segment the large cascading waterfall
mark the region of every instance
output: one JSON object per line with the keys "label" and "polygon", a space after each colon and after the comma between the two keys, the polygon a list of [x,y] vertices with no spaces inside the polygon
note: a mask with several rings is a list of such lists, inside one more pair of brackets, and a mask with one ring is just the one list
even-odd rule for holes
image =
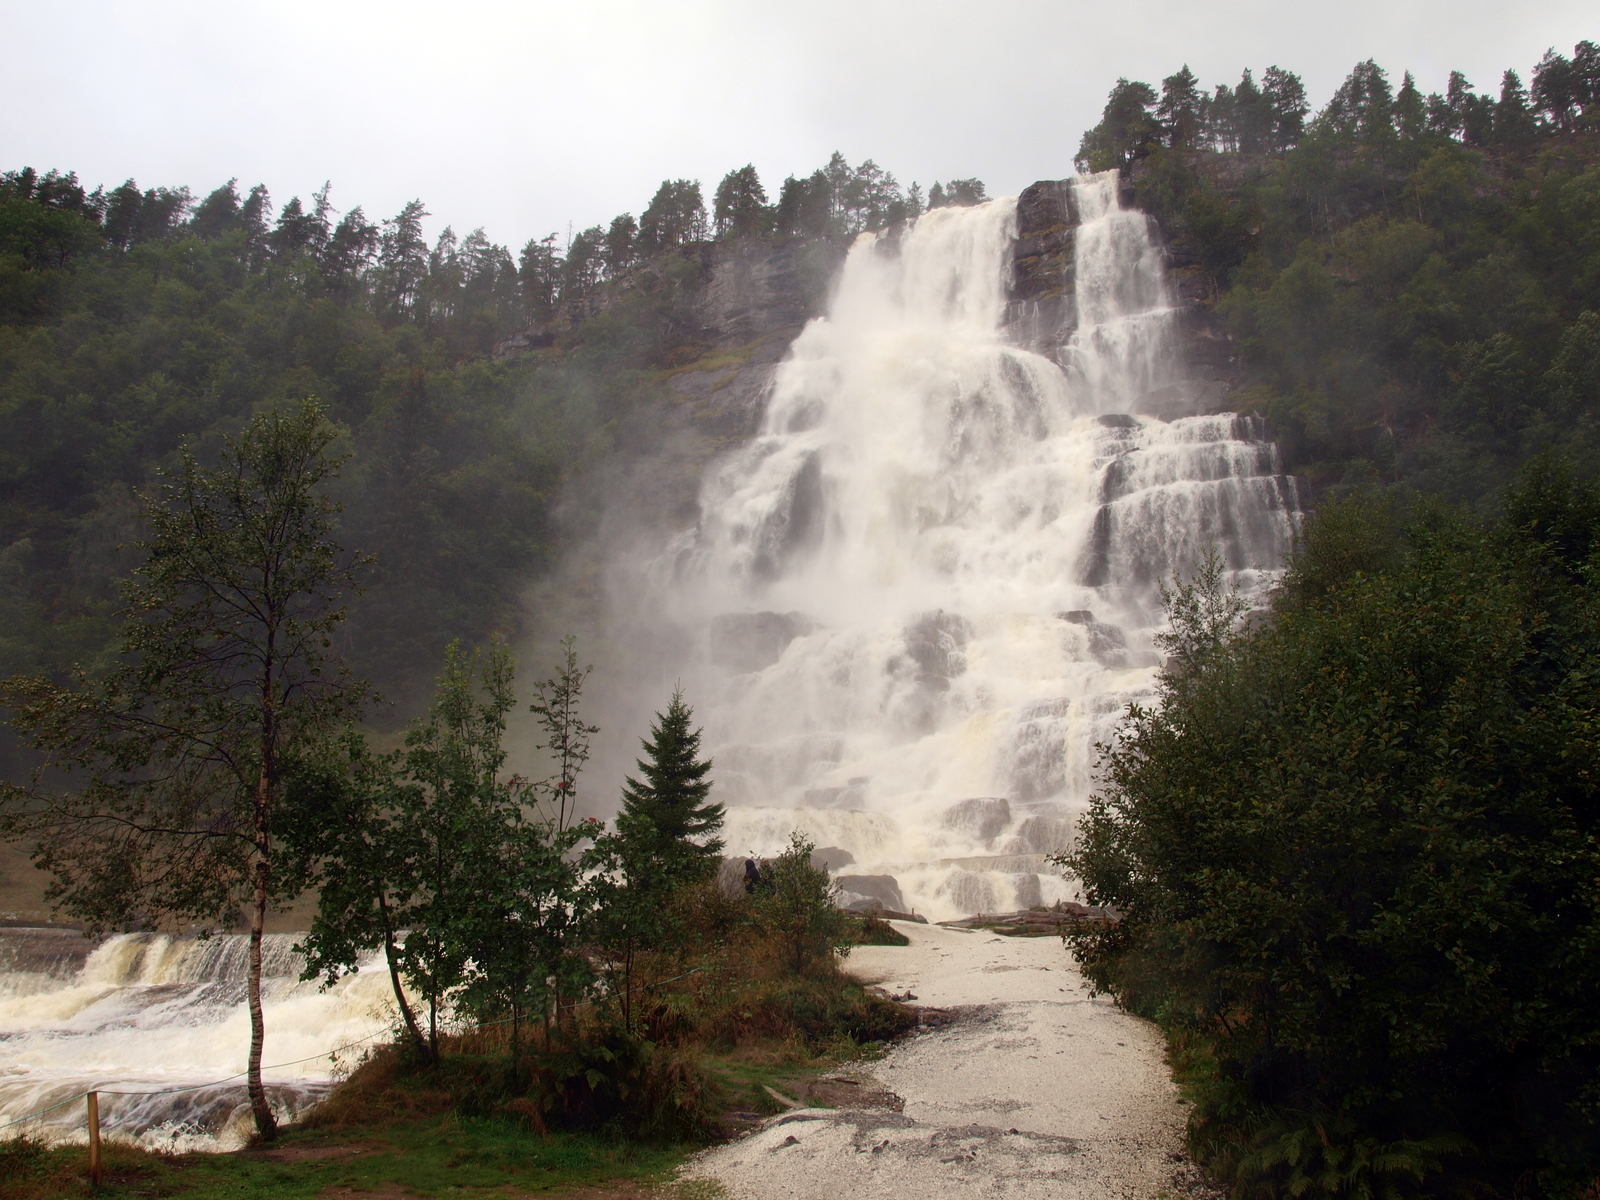
{"label": "large cascading waterfall", "polygon": [[[0,1126],[93,1089],[101,1090],[102,1122],[107,1134],[168,1151],[233,1149],[245,1144],[253,1130],[243,1078],[227,1079],[244,1069],[249,1033],[245,1002],[248,938],[234,934],[204,939],[136,933],[89,941],[72,930],[0,928]],[[376,963],[327,990],[298,979],[304,961],[292,951],[295,935],[268,935],[264,944],[265,1064],[293,1063],[264,1073],[270,1099],[281,1118],[288,1118],[327,1093],[330,1075],[329,1051],[387,1030],[395,1010],[386,972]],[[2,1134],[80,1141],[86,1136],[84,1102],[80,1098]],[[343,1057],[347,1065],[360,1056],[359,1046]]]}
{"label": "large cascading waterfall", "polygon": [[1137,415],[1143,399],[1182,387],[1174,352],[1174,304],[1148,217],[1119,205],[1115,172],[1074,181],[1073,320],[1049,345],[1026,348],[1007,337],[1007,278],[1016,223],[1015,201],[929,212],[901,235],[863,235],[851,250],[826,316],[808,325],[777,372],[761,435],[711,469],[701,488],[702,519],[659,563],[669,619],[699,631],[698,652],[680,676],[706,727],[730,854],[773,854],[797,827],[823,848],[848,896],[941,919],[1067,898],[1069,886],[1045,857],[1064,848],[1091,790],[1096,745],[1154,681],[1160,580],[1188,570],[1212,542],[1247,590],[1258,589],[1281,562],[1291,535],[1298,494],[1257,420],[1229,413],[1163,420]]}

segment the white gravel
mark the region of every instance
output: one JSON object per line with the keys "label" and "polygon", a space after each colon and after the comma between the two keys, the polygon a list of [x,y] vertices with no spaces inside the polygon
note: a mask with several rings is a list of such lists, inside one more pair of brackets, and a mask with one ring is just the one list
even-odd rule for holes
{"label": "white gravel", "polygon": [[1185,1115],[1164,1064],[1162,1041],[1155,1027],[1085,993],[1081,978],[1058,938],[1003,938],[991,933],[896,922],[911,946],[857,948],[846,964],[853,973],[898,995],[910,991],[920,1005],[964,1010],[956,1023],[915,1035],[869,1067],[874,1076],[904,1100],[904,1111],[805,1108],[771,1119],[749,1136],[698,1155],[685,1174],[720,1181],[731,1200],[923,1200],[969,1196],[1098,1200],[1183,1195],[1203,1187],[1180,1153]]}

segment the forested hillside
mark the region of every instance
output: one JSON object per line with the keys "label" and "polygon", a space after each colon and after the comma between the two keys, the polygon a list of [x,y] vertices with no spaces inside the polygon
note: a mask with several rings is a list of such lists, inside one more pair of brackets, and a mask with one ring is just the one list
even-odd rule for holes
{"label": "forested hillside", "polygon": [[1079,149],[1079,167],[1126,169],[1136,201],[1159,218],[1187,293],[1209,306],[1234,344],[1244,378],[1229,404],[1269,415],[1293,469],[1309,477],[1318,495],[1366,484],[1396,484],[1489,507],[1517,464],[1544,449],[1555,449],[1591,474],[1600,462],[1600,47],[1583,41],[1570,59],[1551,50],[1532,70],[1527,88],[1516,70],[1506,70],[1496,92],[1478,92],[1462,74],[1452,72],[1443,91],[1425,95],[1408,72],[1397,86],[1375,61],[1360,63],[1324,108],[1313,116],[1299,78],[1276,67],[1207,92],[1186,66],[1154,87],[1121,79]]}
{"label": "forested hillside", "polygon": [[[914,218],[926,207],[984,199],[976,179],[905,188],[871,160],[854,167],[838,156],[768,194],[752,167],[730,171],[707,198],[695,180],[666,180],[645,209],[572,234],[532,239],[515,255],[479,230],[424,240],[421,200],[385,221],[334,208],[329,189],[276,207],[263,186],[222,185],[197,201],[185,187],[87,189],[72,175],[20,169],[0,178],[0,676],[96,661],[106,643],[135,528],[136,500],[187,437],[203,448],[257,410],[316,394],[347,432],[343,538],[378,557],[348,628],[352,661],[410,712],[449,639],[516,629],[525,589],[574,533],[555,513],[564,485],[626,435],[645,441],[671,375],[702,360],[717,339],[699,308],[719,243],[829,245]],[[1569,58],[1550,52],[1524,83],[1508,70],[1496,95],[1478,92],[1458,73],[1428,96],[1407,73],[1397,89],[1377,63],[1361,63],[1322,111],[1313,115],[1299,78],[1279,68],[1207,91],[1186,67],[1154,87],[1121,79],[1078,153],[1079,169],[1123,168],[1135,201],[1159,218],[1184,295],[1204,305],[1232,342],[1240,377],[1228,404],[1269,415],[1291,465],[1322,495],[1374,483],[1442,493],[1487,507],[1519,461],[1554,446],[1586,472],[1600,464],[1600,52],[1586,41]],[[817,256],[803,290],[817,303],[836,252]]]}
{"label": "forested hillside", "polygon": [[698,182],[667,180],[642,213],[578,232],[564,247],[553,233],[512,253],[479,230],[425,242],[421,200],[376,223],[358,206],[337,214],[328,188],[275,209],[263,185],[242,192],[232,180],[196,201],[186,188],[122,186],[88,192],[74,175],[17,170],[0,177],[0,676],[98,663],[115,623],[119,581],[137,559],[136,499],[188,438],[203,454],[255,412],[314,394],[346,432],[342,541],[377,557],[352,611],[346,653],[406,713],[436,672],[448,640],[516,631],[524,586],[552,561],[560,536],[553,510],[567,479],[610,448],[631,417],[646,423],[670,373],[704,355],[710,335],[695,316],[715,242],[736,239],[829,244],[918,214],[925,206],[981,200],[983,187],[973,179],[906,190],[872,161],[853,168],[839,155],[810,176],[787,179],[772,202],[751,167],[729,172],[706,206]]}

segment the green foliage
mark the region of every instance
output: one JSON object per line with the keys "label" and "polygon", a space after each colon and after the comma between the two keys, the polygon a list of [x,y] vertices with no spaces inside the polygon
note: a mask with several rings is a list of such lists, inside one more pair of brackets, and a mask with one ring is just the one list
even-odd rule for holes
{"label": "green foliage", "polygon": [[635,762],[643,781],[627,776],[616,823],[623,868],[630,886],[642,892],[664,892],[708,877],[720,865],[723,842],[718,835],[724,816],[723,805],[709,801],[711,761],[698,759],[702,731],[691,728],[693,713],[677,688],[665,713],[658,713],[647,740],[641,740],[647,758]]}
{"label": "green foliage", "polygon": [[664,181],[640,218],[637,246],[640,252],[647,255],[690,243],[706,240],[708,224],[699,182],[680,179]]}
{"label": "green foliage", "polygon": [[[226,184],[197,201],[187,188],[85,190],[73,175],[22,169],[0,174],[0,674],[42,671],[61,681],[76,664],[103,671],[115,636],[116,581],[133,565],[117,549],[139,536],[132,494],[175,465],[186,437],[202,456],[256,413],[318,395],[354,457],[339,483],[340,537],[377,557],[366,594],[352,600],[341,649],[393,704],[394,725],[426,707],[433,667],[452,638],[479,645],[495,632],[513,636],[525,613],[526,584],[556,558],[560,536],[553,511],[566,483],[667,398],[663,370],[704,353],[700,302],[710,230],[698,182],[669,180],[638,222],[629,213],[574,234],[564,250],[556,234],[532,239],[517,255],[477,230],[424,237],[425,204],[415,199],[386,221],[370,221],[359,206],[338,214],[327,187],[273,210],[265,188]],[[869,160],[853,167],[837,155],[805,181],[790,180],[774,206],[750,167],[731,172],[718,194],[718,237],[798,237],[794,277],[807,305],[820,304],[844,239],[919,215],[922,198]],[[14,744],[0,742],[0,771],[16,776],[26,767]],[[982,199],[982,184],[958,180],[964,204]]]}
{"label": "green foliage", "polygon": [[1567,75],[1593,70],[1594,48],[1582,42],[1570,61],[1552,53],[1535,71],[1531,96],[1508,71],[1497,95],[1479,94],[1456,72],[1444,92],[1424,96],[1408,74],[1397,91],[1375,61],[1360,62],[1322,110],[1307,121],[1304,88],[1278,67],[1207,96],[1186,70],[1164,80],[1160,99],[1146,85],[1119,80],[1101,124],[1085,135],[1081,166],[1125,167],[1136,200],[1161,221],[1184,292],[1213,314],[1218,332],[1232,338],[1245,378],[1228,403],[1270,417],[1291,469],[1308,476],[1315,492],[1339,494],[1373,484],[1446,495],[1487,511],[1519,465],[1555,445],[1587,471],[1600,466],[1599,394],[1592,373],[1595,313],[1600,313],[1600,101]]}
{"label": "green foliage", "polygon": [[811,865],[816,846],[797,831],[792,833],[788,848],[771,862],[771,889],[756,896],[757,920],[783,945],[790,969],[797,977],[805,974],[809,965],[817,961],[832,966],[834,952],[847,955],[852,941],[852,919],[838,908],[838,886],[832,883],[827,872]]}
{"label": "green foliage", "polygon": [[1142,157],[1159,136],[1160,128],[1152,111],[1157,103],[1157,94],[1148,84],[1131,82],[1124,78],[1118,80],[1108,99],[1100,123],[1084,135],[1075,159],[1080,170],[1097,172],[1128,167],[1137,157]]}
{"label": "green foliage", "polygon": [[722,1089],[693,1056],[614,1027],[602,1027],[590,1036],[561,1043],[536,1056],[530,1097],[541,1125],[565,1129],[607,1129],[648,1142],[711,1141],[720,1131]]}
{"label": "green foliage", "polygon": [[853,935],[853,941],[855,945],[898,946],[910,946],[910,938],[896,929],[887,921],[869,911],[860,919]]}
{"label": "green foliage", "polygon": [[[227,927],[243,906],[251,913],[249,1090],[259,1133],[270,1140],[276,1127],[259,1078],[263,1027],[260,988],[261,936],[269,903],[295,894],[304,881],[273,857],[285,765],[312,749],[331,726],[358,714],[366,692],[330,649],[357,566],[329,536],[338,507],[321,489],[343,462],[328,451],[338,432],[310,400],[291,415],[264,414],[223,445],[220,466],[207,468],[185,447],[181,471],[145,509],[145,559],[126,588],[118,665],[98,684],[81,675],[70,688],[41,676],[13,678],[0,686],[0,701],[15,712],[11,724],[42,758],[29,787],[0,782],[0,832],[31,837],[34,862],[54,877],[46,895],[92,930],[175,920]],[[87,778],[75,791],[55,791],[44,784],[77,770]]]}
{"label": "green foliage", "polygon": [[[694,1146],[620,1139],[614,1133],[534,1132],[520,1115],[470,1117],[451,1112],[448,1093],[441,1096],[436,1079],[396,1079],[386,1090],[398,1111],[362,1113],[360,1120],[292,1127],[283,1136],[285,1158],[261,1153],[164,1155],[118,1141],[105,1144],[107,1181],[99,1190],[89,1187],[85,1145],[49,1147],[18,1141],[0,1142],[0,1200],[60,1200],[64,1197],[180,1195],[191,1200],[312,1200],[347,1191],[357,1194],[396,1192],[426,1196],[503,1194],[508,1187],[523,1193],[554,1193],[657,1184],[668,1179]],[[347,1091],[334,1102],[347,1109],[354,1098]]]}
{"label": "green foliage", "polygon": [[753,166],[747,164],[744,168],[729,172],[719,184],[715,194],[714,215],[717,236],[748,237],[764,235],[767,231],[771,218],[766,192]]}
{"label": "green foliage", "polygon": [[1445,509],[1425,509],[1404,525],[1383,502],[1358,498],[1312,519],[1269,616],[1218,638],[1231,605],[1219,579],[1201,578],[1173,593],[1180,602],[1159,710],[1133,707],[1118,741],[1104,751],[1105,788],[1094,800],[1071,861],[1093,902],[1115,906],[1120,922],[1068,931],[1090,980],[1197,1041],[1211,1083],[1199,1088],[1194,1134],[1217,1156],[1241,1195],[1261,1186],[1270,1194],[1412,1194],[1467,1142],[1483,1151],[1476,1169],[1495,1179],[1540,1164],[1554,1187],[1600,1165],[1595,1084],[1600,1033],[1589,998],[1600,985],[1600,931],[1591,888],[1600,863],[1600,805],[1595,800],[1600,614],[1592,588],[1600,511],[1596,490],[1544,461],[1531,467],[1505,499],[1506,520],[1486,530]]}
{"label": "green foliage", "polygon": [[579,709],[583,684],[593,667],[578,669],[574,637],[562,639],[563,662],[561,671],[553,678],[535,685],[536,700],[530,706],[546,736],[544,747],[555,761],[556,775],[541,786],[547,800],[554,810],[551,816],[557,833],[566,829],[576,801],[576,779],[590,756],[589,736],[600,731],[599,727],[583,723]]}
{"label": "green foliage", "polygon": [[[578,707],[583,679],[568,639],[566,673],[542,686],[548,712],[565,741],[553,736],[561,783],[539,787],[517,776],[503,776],[506,717],[515,705],[512,655],[499,641],[469,656],[452,642],[429,714],[406,733],[404,751],[376,756],[354,731],[326,750],[297,780],[288,828],[291,842],[319,886],[319,908],[304,944],[307,977],[338,978],[367,950],[384,948],[399,1008],[412,1044],[428,1060],[437,1061],[441,1016],[447,1009],[483,1020],[509,1018],[515,1071],[522,1024],[531,1014],[545,1020],[560,995],[582,996],[590,980],[586,960],[571,952],[599,891],[582,877],[589,860],[576,852],[581,841],[597,831],[588,825],[567,828],[543,801],[554,800],[557,813],[575,797],[577,775],[587,754]],[[428,1035],[419,1030],[401,987],[402,977],[428,1004]]]}

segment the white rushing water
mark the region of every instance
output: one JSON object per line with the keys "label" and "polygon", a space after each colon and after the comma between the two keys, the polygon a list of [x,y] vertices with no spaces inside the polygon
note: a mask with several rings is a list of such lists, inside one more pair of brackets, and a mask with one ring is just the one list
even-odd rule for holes
{"label": "white rushing water", "polygon": [[[226,1079],[244,1070],[249,1038],[245,993],[247,937],[231,935],[204,940],[141,933],[88,941],[72,930],[0,928],[0,1126],[71,1097],[81,1097],[36,1120],[0,1133],[2,1139],[19,1133],[55,1140],[85,1139],[84,1091],[157,1093],[101,1097],[102,1124],[108,1134],[165,1150],[226,1150],[243,1145],[253,1130],[243,1078]],[[394,1009],[387,976],[378,962],[323,993],[316,984],[297,981],[302,965],[291,935],[268,935],[264,948],[265,1064],[294,1063],[264,1073],[271,1101],[285,1120],[325,1094],[338,1064],[327,1057],[329,1051],[388,1029]],[[361,1046],[341,1056],[345,1067],[360,1058]]]}
{"label": "white rushing water", "polygon": [[1129,701],[1151,691],[1160,580],[1190,569],[1208,542],[1215,542],[1244,588],[1256,591],[1284,559],[1298,502],[1257,420],[1226,413],[1164,421],[1137,414],[1145,397],[1170,398],[1183,379],[1174,358],[1174,303],[1147,217],[1119,206],[1114,172],[1074,182],[1076,323],[1042,354],[1009,342],[1004,318],[1016,201],[928,212],[900,237],[864,235],[851,250],[826,315],[807,326],[778,370],[760,436],[713,467],[701,487],[701,520],[656,564],[661,613],[693,636],[691,661],[676,665],[715,760],[716,797],[728,804],[727,853],[771,855],[797,827],[823,848],[850,895],[942,919],[1066,898],[1070,886],[1044,857],[1063,848],[1092,788],[1095,742],[1107,738]]}

